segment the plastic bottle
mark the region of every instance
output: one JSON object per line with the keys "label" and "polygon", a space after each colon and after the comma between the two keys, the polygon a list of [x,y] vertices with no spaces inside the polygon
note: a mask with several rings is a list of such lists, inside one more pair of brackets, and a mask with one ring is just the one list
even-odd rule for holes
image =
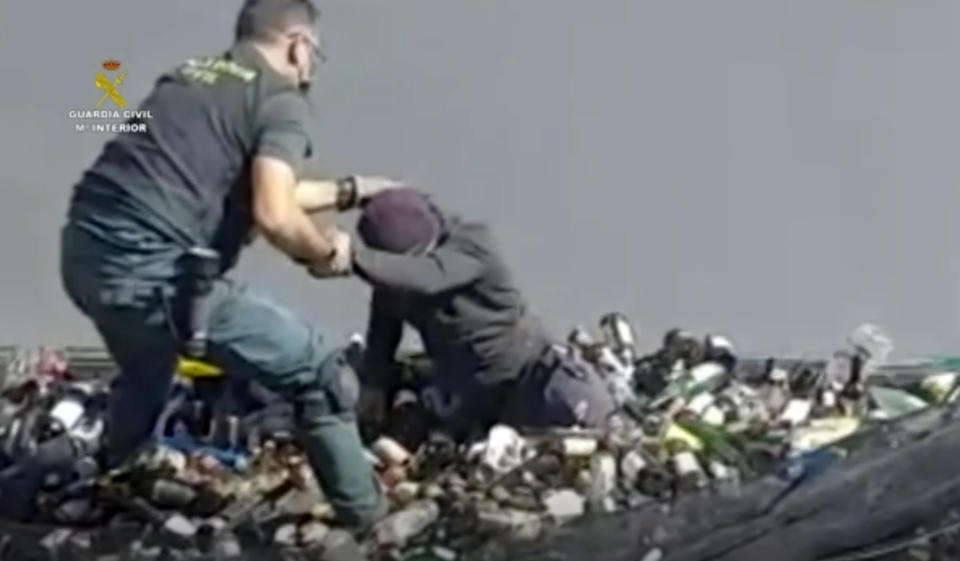
{"label": "plastic bottle", "polygon": [[506,533],[513,539],[522,540],[533,540],[539,537],[543,530],[543,521],[539,514],[512,509],[483,509],[477,512],[477,519],[478,525],[485,529]]}
{"label": "plastic bottle", "polygon": [[166,479],[157,479],[150,485],[149,497],[152,503],[162,508],[184,508],[193,503],[197,496],[197,492],[190,486],[174,480]]}
{"label": "plastic bottle", "polygon": [[641,454],[635,450],[629,450],[622,458],[620,462],[620,471],[624,486],[630,490],[636,486],[640,473],[647,467],[647,463]]}
{"label": "plastic bottle", "polygon": [[392,438],[386,436],[382,436],[375,441],[371,447],[373,452],[381,462],[388,467],[406,465],[413,455],[401,444]]}
{"label": "plastic bottle", "polygon": [[508,472],[522,464],[526,450],[526,443],[516,430],[506,425],[496,425],[490,429],[483,454],[483,464],[500,473]]}
{"label": "plastic bottle", "polygon": [[867,361],[871,369],[885,364],[893,350],[893,344],[892,340],[882,329],[875,325],[871,324],[863,324],[854,330],[848,338],[848,342],[859,351],[866,354]]}
{"label": "plastic bottle", "polygon": [[600,320],[600,328],[603,333],[606,342],[624,363],[632,365],[636,361],[635,334],[633,327],[624,314],[613,312],[603,316]]}
{"label": "plastic bottle", "polygon": [[696,455],[691,448],[685,441],[679,440],[672,440],[667,443],[667,447],[669,451],[674,472],[677,478],[679,488],[685,490],[691,490],[700,488],[706,485],[706,476]]}
{"label": "plastic bottle", "polygon": [[431,500],[422,500],[413,503],[404,509],[389,515],[376,524],[373,530],[374,538],[377,544],[382,547],[399,546],[404,544],[424,531],[434,523],[439,518],[439,507],[437,503]]}
{"label": "plastic bottle", "polygon": [[617,480],[617,462],[615,457],[608,452],[601,452],[596,454],[591,458],[590,469],[590,484],[588,492],[588,506],[592,512],[608,512],[613,510],[611,503],[612,495],[616,488]]}
{"label": "plastic bottle", "polygon": [[617,404],[621,407],[636,400],[636,395],[633,390],[634,366],[633,362],[625,362],[615,354],[609,346],[603,345],[598,354],[597,363]]}
{"label": "plastic bottle", "polygon": [[585,327],[577,325],[569,334],[566,341],[568,353],[573,359],[578,360],[590,361],[593,353],[593,349],[597,344],[593,337]]}

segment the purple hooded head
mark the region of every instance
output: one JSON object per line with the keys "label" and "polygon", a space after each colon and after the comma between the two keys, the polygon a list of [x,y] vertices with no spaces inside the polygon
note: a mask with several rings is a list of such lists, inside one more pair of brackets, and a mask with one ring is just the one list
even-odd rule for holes
{"label": "purple hooded head", "polygon": [[425,249],[442,234],[442,220],[427,196],[419,191],[407,188],[398,188],[381,192],[369,200],[363,207],[357,226],[358,233],[366,245],[374,249],[394,253],[411,253]]}

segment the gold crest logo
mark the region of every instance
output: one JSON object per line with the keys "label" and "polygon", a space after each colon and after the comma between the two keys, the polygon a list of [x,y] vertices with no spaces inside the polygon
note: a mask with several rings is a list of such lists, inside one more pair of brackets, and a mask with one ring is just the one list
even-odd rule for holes
{"label": "gold crest logo", "polygon": [[[95,75],[95,86],[104,92],[97,102],[96,107],[100,107],[105,100],[109,97],[117,106],[122,108],[126,105],[126,101],[116,89],[122,84],[126,74],[126,69],[110,81],[102,71],[97,71]],[[105,71],[112,72],[120,68],[120,62],[114,59],[108,59],[102,63],[102,67]]]}

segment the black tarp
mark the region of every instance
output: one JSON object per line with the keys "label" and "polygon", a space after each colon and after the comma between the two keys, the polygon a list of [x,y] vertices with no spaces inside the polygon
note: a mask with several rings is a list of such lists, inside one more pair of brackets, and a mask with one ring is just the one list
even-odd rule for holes
{"label": "black tarp", "polygon": [[744,485],[738,490],[685,497],[669,507],[653,505],[631,511],[582,519],[552,532],[550,536],[535,545],[490,544],[488,551],[475,553],[470,559],[511,559],[521,561],[635,561],[660,559],[664,561],[751,561],[756,560],[811,561],[860,550],[923,527],[933,529],[950,520],[960,503],[960,418],[954,410],[930,410],[878,427],[845,443],[852,451],[847,458],[836,461],[817,476],[794,486],[771,475]]}

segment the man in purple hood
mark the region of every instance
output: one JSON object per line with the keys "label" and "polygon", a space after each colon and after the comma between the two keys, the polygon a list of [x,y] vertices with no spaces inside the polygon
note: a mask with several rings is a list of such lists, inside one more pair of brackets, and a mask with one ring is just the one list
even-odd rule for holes
{"label": "man in purple hood", "polygon": [[555,350],[538,319],[532,314],[512,279],[486,225],[462,220],[438,210],[424,194],[410,189],[392,189],[375,196],[364,207],[357,226],[360,242],[352,250],[354,272],[373,287],[362,376],[366,407],[372,406],[374,419],[383,413],[383,400],[394,384],[391,366],[405,322],[418,331],[433,365],[435,383],[456,405],[440,416],[473,425],[503,422],[520,427],[565,426],[601,426],[616,408],[603,380],[588,366],[568,359]]}

